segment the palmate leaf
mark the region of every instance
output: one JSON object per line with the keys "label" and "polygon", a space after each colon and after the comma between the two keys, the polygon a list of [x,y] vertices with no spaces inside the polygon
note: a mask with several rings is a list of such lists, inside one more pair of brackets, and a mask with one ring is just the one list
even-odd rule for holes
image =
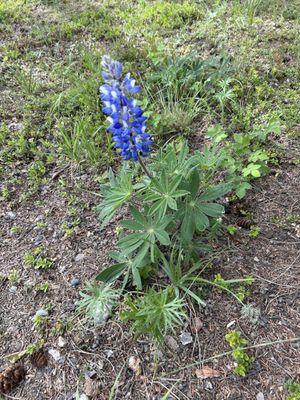
{"label": "palmate leaf", "polygon": [[151,256],[151,261],[154,261],[155,249],[156,242],[166,246],[170,244],[170,238],[165,228],[169,225],[170,219],[166,217],[160,218],[159,216],[143,215],[134,207],[129,207],[134,220],[127,220],[121,221],[121,225],[128,229],[129,229],[135,232],[125,236],[119,240],[118,244],[123,254],[127,256],[138,250],[136,257],[137,260],[142,260],[150,250]]}
{"label": "palmate leaf", "polygon": [[104,199],[101,204],[96,208],[99,213],[99,217],[102,222],[101,229],[105,227],[111,219],[117,210],[119,208],[125,203],[130,200],[133,192],[133,186],[131,180],[131,174],[124,167],[117,178],[110,170],[109,185],[102,185],[101,190]]}
{"label": "palmate leaf", "polygon": [[178,140],[174,141],[163,148],[159,151],[156,161],[151,166],[158,176],[162,176],[161,175],[163,171],[171,178],[178,176],[186,177],[190,172],[192,167],[197,164],[197,157],[189,155],[189,148],[186,141]]}
{"label": "palmate leaf", "polygon": [[209,217],[218,218],[224,213],[224,207],[220,204],[208,202],[223,196],[231,189],[231,184],[219,184],[203,193],[199,196],[197,195],[199,184],[200,186],[198,172],[193,171],[189,180],[189,188],[191,195],[187,196],[179,211],[179,217],[182,221],[181,226],[181,237],[184,243],[189,243],[192,239],[195,231],[202,232],[210,226]]}
{"label": "palmate leaf", "polygon": [[149,189],[150,193],[144,197],[145,202],[153,203],[150,208],[149,214],[152,215],[157,213],[159,218],[163,218],[165,215],[168,209],[174,210],[176,211],[178,209],[177,204],[177,200],[186,195],[190,193],[186,190],[177,189],[182,180],[182,175],[177,175],[171,178],[167,176],[164,170],[161,175],[159,181],[157,178],[153,180],[152,185]]}

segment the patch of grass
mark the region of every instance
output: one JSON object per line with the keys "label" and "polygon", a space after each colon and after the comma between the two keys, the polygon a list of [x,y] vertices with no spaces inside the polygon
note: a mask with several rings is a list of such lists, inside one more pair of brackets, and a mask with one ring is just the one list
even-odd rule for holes
{"label": "patch of grass", "polygon": [[[25,12],[27,11],[27,8],[26,1],[22,0],[0,0],[0,24],[5,24],[12,20],[15,21],[23,17]],[[1,32],[1,27],[0,30]]]}
{"label": "patch of grass", "polygon": [[165,33],[169,33],[177,29],[189,24],[193,21],[204,17],[204,13],[200,5],[192,1],[187,0],[181,1],[167,1],[157,0],[150,3],[142,0],[137,2],[137,7],[133,10],[127,16],[125,27],[125,32],[134,33],[142,32],[142,34],[148,34],[153,33],[156,35],[160,32]]}
{"label": "patch of grass", "polygon": [[300,400],[300,383],[295,382],[291,381],[289,381],[286,385],[286,387],[289,393],[287,399],[288,400]]}

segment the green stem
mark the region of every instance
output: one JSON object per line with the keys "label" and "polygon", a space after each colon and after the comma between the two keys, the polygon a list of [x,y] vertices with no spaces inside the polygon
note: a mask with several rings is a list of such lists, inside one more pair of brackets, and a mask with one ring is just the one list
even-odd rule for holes
{"label": "green stem", "polygon": [[152,178],[153,178],[151,174],[144,163],[141,157],[139,156],[141,155],[138,155],[138,159],[139,163],[141,166],[141,167],[147,176],[152,180]]}
{"label": "green stem", "polygon": [[227,291],[230,294],[241,304],[244,305],[244,303],[240,300],[236,294],[229,289],[212,281],[207,280],[202,278],[196,277],[190,277],[192,278],[187,278],[186,280],[194,282],[199,282],[212,285],[218,287],[219,289]]}

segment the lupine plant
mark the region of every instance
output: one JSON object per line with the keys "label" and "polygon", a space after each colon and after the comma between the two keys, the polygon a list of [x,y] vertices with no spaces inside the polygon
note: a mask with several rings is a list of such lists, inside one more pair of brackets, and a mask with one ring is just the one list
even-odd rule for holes
{"label": "lupine plant", "polygon": [[[123,64],[104,55],[102,63],[104,84],[100,86],[100,96],[108,124],[107,131],[111,134],[114,146],[124,161],[118,174],[109,171],[109,183],[101,185],[102,202],[98,207],[103,230],[121,207],[130,216],[120,222],[117,250],[110,254],[115,263],[97,274],[96,281],[101,282],[97,292],[97,301],[108,298],[99,292],[109,293],[110,300],[115,300],[112,285],[115,281],[123,278],[122,290],[133,285],[139,293],[145,288],[145,292],[134,299],[127,297],[122,315],[124,319],[132,322],[136,333],[149,333],[156,341],[161,342],[166,333],[182,322],[185,315],[183,310],[186,295],[203,307],[205,302],[198,292],[198,284],[213,285],[231,294],[241,303],[240,298],[228,287],[245,280],[241,279],[226,281],[224,285],[219,285],[216,280],[209,281],[198,275],[205,265],[201,260],[203,253],[210,250],[209,242],[224,213],[224,208],[219,200],[233,189],[232,181],[217,180],[217,172],[223,160],[221,152],[216,146],[205,146],[202,152],[198,151],[190,153],[187,143],[181,140],[174,141],[151,153],[153,139],[146,127],[147,118],[136,96],[141,89],[129,73],[123,75]],[[88,301],[80,308],[86,308],[89,314],[95,307],[89,307]],[[96,306],[97,310],[107,310],[106,306]],[[105,291],[105,285],[109,285],[109,291]],[[154,285],[158,285],[159,290],[154,289]]]}

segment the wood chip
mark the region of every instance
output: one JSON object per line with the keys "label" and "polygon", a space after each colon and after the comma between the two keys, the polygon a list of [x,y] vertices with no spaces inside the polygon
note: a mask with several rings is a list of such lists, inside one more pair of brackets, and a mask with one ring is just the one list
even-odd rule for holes
{"label": "wood chip", "polygon": [[207,366],[204,366],[204,367],[200,369],[196,369],[195,372],[196,376],[200,379],[215,378],[220,377],[221,375],[220,371],[213,369]]}

